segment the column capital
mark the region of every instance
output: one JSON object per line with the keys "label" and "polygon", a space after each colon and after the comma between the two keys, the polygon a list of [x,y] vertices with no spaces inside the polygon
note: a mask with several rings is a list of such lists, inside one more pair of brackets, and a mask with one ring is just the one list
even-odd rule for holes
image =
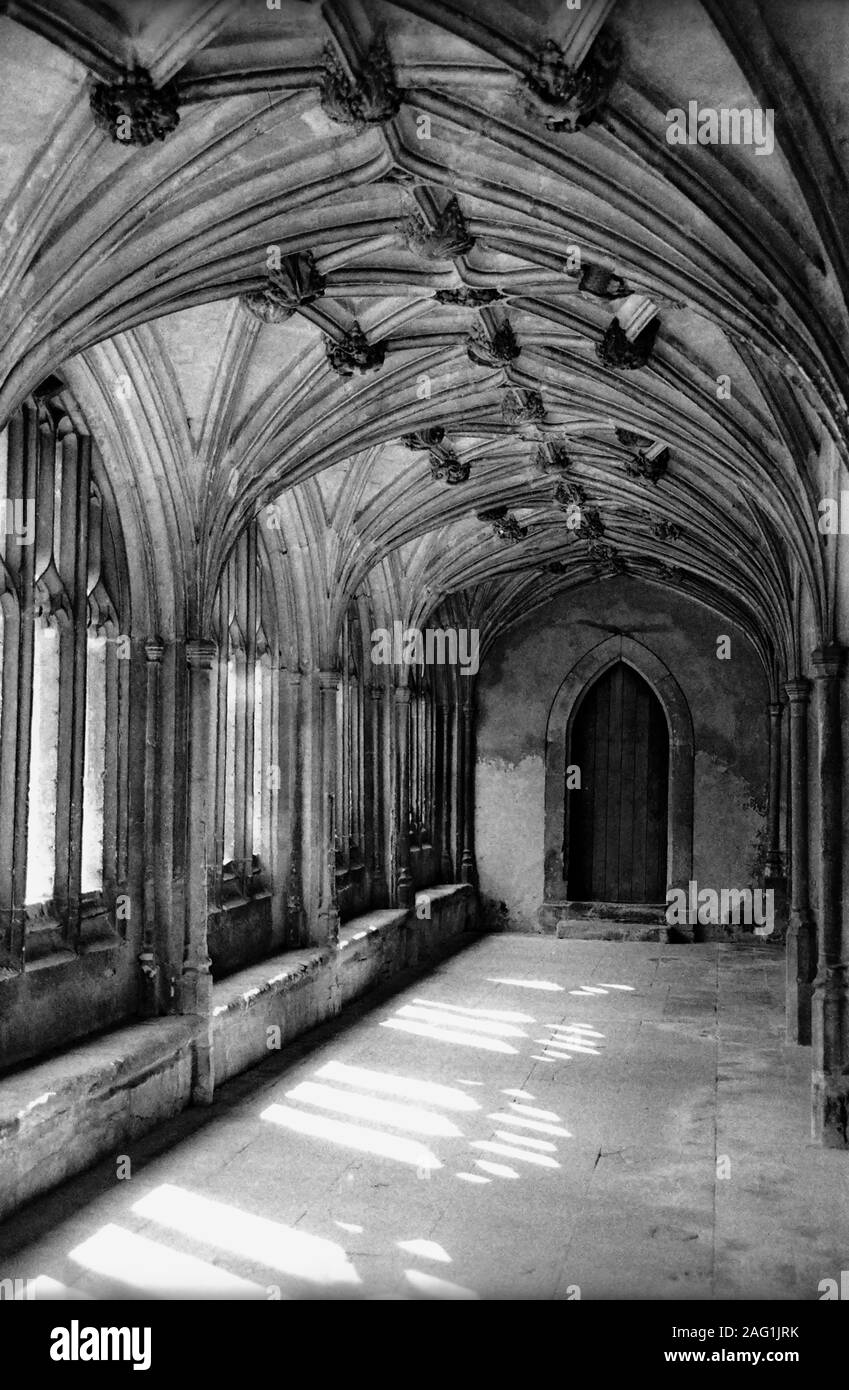
{"label": "column capital", "polygon": [[294,687],[299,686],[301,681],[301,672],[281,663],[276,670],[280,685]]}
{"label": "column capital", "polygon": [[800,705],[806,704],[810,701],[811,683],[807,678],[796,678],[786,682],[784,688],[791,706],[791,710]]}
{"label": "column capital", "polygon": [[155,636],[146,640],[144,649],[146,658],[149,663],[156,664],[161,663],[164,655],[164,643],[161,638]]}
{"label": "column capital", "polygon": [[338,691],[341,680],[341,672],[337,669],[316,669],[315,674],[319,688],[323,692],[334,692]]}
{"label": "column capital", "polygon": [[394,699],[397,704],[409,704],[411,696],[410,686],[406,685],[396,685],[394,688]]}
{"label": "column capital", "polygon": [[194,669],[211,670],[213,662],[218,654],[218,645],[213,639],[205,638],[195,638],[187,641],[185,647],[187,664]]}
{"label": "column capital", "polygon": [[780,718],[783,708],[782,702],[771,702],[768,703],[767,708],[769,715],[773,718]]}
{"label": "column capital", "polygon": [[843,645],[834,642],[821,645],[810,656],[816,672],[816,678],[821,680],[839,676],[842,671],[846,649]]}

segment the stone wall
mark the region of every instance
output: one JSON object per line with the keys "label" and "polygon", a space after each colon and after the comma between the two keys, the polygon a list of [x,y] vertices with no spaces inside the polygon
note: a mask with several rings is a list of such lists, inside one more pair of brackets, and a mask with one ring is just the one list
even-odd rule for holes
{"label": "stone wall", "polygon": [[[551,706],[570,669],[592,648],[617,631],[628,634],[663,662],[679,684],[692,716],[695,746],[693,874],[699,885],[715,889],[754,886],[759,880],[764,841],[768,766],[768,688],[759,658],[743,632],[707,607],[630,578],[614,578],[550,602],[503,636],[485,658],[479,678],[476,787],[477,862],[488,923],[529,931],[540,931],[538,913],[543,901],[546,731]],[[730,637],[730,658],[718,659],[718,638]]]}

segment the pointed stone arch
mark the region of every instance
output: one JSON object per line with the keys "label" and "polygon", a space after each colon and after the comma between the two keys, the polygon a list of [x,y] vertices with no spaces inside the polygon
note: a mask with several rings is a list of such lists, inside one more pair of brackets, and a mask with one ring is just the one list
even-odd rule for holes
{"label": "pointed stone arch", "polygon": [[568,865],[564,854],[569,832],[565,820],[567,800],[565,793],[567,758],[574,720],[585,691],[607,670],[618,661],[628,664],[645,680],[659,700],[667,721],[669,736],[668,849],[668,887],[686,887],[693,873],[694,735],[690,709],[679,684],[664,662],[644,644],[624,635],[614,635],[596,645],[573,666],[559,688],[550,709],[546,735],[545,778],[545,815],[544,914],[551,905],[568,900]]}

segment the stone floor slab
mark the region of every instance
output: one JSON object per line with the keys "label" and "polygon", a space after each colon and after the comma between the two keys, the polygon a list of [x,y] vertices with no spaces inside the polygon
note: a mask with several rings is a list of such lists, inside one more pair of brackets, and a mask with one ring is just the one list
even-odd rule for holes
{"label": "stone floor slab", "polygon": [[329,1025],[221,1089],[211,1111],[191,1111],[132,1147],[132,1177],[119,1182],[115,1163],[105,1163],[21,1212],[0,1228],[0,1277],[50,1277],[93,1296],[232,1297],[460,1299],[470,1298],[817,1299],[820,1279],[838,1276],[849,1255],[849,1162],[845,1154],[813,1148],[808,1131],[810,1054],[783,1041],[783,960],[778,950],[721,943],[682,945],[493,935],[347,1020]]}

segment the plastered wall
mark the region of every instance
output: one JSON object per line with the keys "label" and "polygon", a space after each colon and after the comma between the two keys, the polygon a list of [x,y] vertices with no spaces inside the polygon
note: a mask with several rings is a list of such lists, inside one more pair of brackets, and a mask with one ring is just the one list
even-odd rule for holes
{"label": "plastered wall", "polygon": [[[545,745],[547,721],[555,695],[573,665],[593,647],[619,630],[643,644],[669,668],[683,691],[692,716],[695,740],[694,843],[693,873],[701,888],[746,887],[756,883],[753,871],[764,840],[768,762],[768,687],[758,656],[742,631],[707,607],[628,577],[615,577],[551,602],[502,636],[483,661],[479,678],[476,789],[477,863],[485,906],[507,905],[506,925],[522,930],[540,931],[537,914],[543,900]],[[718,638],[730,637],[730,657],[718,659]]]}

